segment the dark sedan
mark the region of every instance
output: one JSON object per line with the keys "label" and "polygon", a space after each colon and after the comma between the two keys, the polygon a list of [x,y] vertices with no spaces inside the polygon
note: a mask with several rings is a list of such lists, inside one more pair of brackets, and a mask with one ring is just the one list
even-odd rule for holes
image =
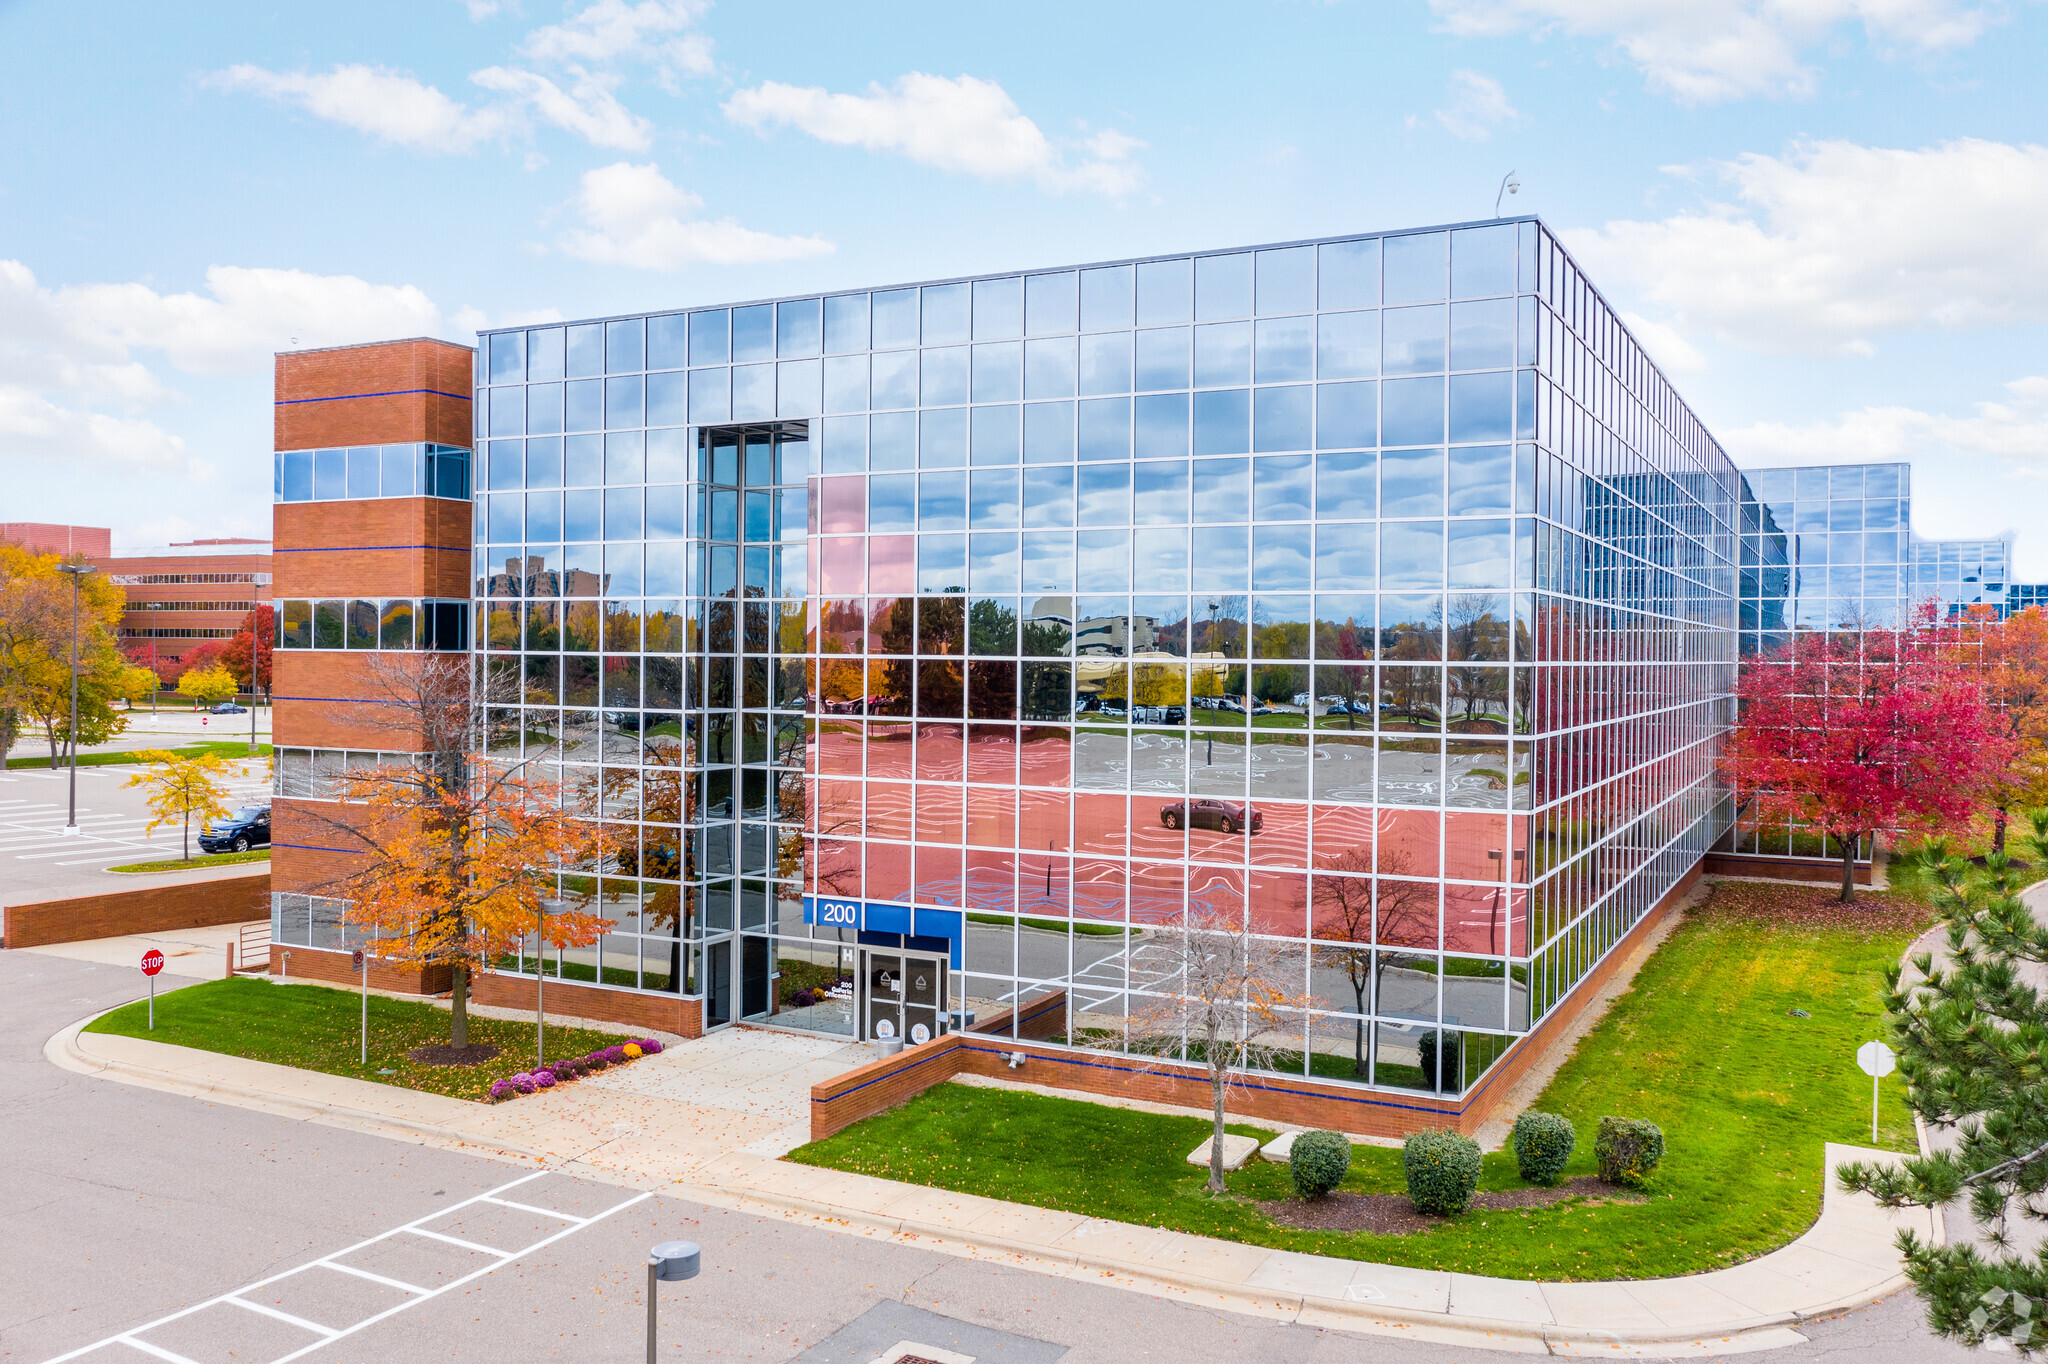
{"label": "dark sedan", "polygon": [[1214,829],[1234,835],[1246,827],[1254,835],[1262,830],[1264,814],[1254,806],[1215,798],[1195,797],[1162,806],[1160,812],[1161,823],[1171,830],[1185,827]]}
{"label": "dark sedan", "polygon": [[255,846],[267,846],[270,842],[270,825],[271,811],[269,807],[251,806],[236,809],[227,817],[213,822],[202,829],[197,840],[205,853],[244,852]]}

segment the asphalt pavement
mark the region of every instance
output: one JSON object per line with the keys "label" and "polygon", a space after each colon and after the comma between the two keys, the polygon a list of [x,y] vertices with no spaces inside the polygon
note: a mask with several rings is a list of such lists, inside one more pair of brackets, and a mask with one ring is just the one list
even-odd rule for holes
{"label": "asphalt pavement", "polygon": [[[542,1170],[196,1100],[61,1070],[42,1059],[43,1042],[64,1025],[142,993],[135,970],[19,951],[0,954],[0,1141],[9,1173],[0,1183],[0,1360],[200,1361],[642,1360],[646,1248],[659,1240],[692,1239],[705,1248],[702,1277],[662,1288],[662,1358],[734,1358],[863,1364],[903,1341],[984,1361],[1039,1364],[1153,1360],[1220,1364],[1481,1361],[1500,1357],[1469,1346],[1311,1328],[725,1210]],[[1812,1327],[1810,1343],[1773,1353],[1772,1360],[1944,1364],[1967,1354],[1924,1335],[1916,1303],[1903,1297]]]}

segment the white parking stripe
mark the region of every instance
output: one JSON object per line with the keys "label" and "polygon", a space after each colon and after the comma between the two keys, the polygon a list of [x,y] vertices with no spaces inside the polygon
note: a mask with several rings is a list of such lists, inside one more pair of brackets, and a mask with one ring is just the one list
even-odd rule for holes
{"label": "white parking stripe", "polygon": [[223,1302],[274,1318],[308,1331],[331,1339],[340,1334],[337,1330],[282,1311],[270,1306],[245,1299],[235,1295],[228,1295]]}
{"label": "white parking stripe", "polygon": [[[316,1340],[269,1362],[284,1364],[466,1284],[654,1196],[652,1191],[630,1197],[516,1251],[498,1250],[423,1229],[425,1224],[477,1203],[502,1202],[497,1196],[554,1172],[542,1169],[327,1255],[50,1359],[46,1364],[63,1364],[111,1345],[125,1345],[173,1364],[197,1364],[140,1338],[142,1334],[226,1302],[287,1320],[311,1330],[329,1332]],[[330,1269],[389,1285],[411,1294],[405,1301],[340,1328],[323,1328],[262,1306],[240,1297],[316,1267]],[[494,1257],[493,1262],[429,1289],[407,1284],[337,1263],[340,1258],[404,1234],[414,1234],[485,1252]]]}

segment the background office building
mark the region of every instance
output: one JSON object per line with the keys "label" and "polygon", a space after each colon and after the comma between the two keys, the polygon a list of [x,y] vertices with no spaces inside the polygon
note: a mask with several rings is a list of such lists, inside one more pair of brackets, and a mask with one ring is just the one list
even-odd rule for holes
{"label": "background office building", "polygon": [[[1736,659],[1738,474],[1546,230],[1511,221],[496,332],[478,350],[476,616],[484,665],[519,676],[528,704],[493,720],[493,748],[603,792],[608,817],[639,825],[638,848],[603,909],[620,926],[593,951],[543,954],[549,975],[701,998],[704,1027],[752,1017],[863,1036],[1022,1025],[1055,1042],[1107,1038],[1160,977],[1147,931],[1196,903],[1304,948],[1284,1067],[1303,1079],[1467,1096],[1645,914],[1678,889],[1732,818],[1711,766]],[[849,977],[847,994],[785,999],[775,975],[801,962]]]}

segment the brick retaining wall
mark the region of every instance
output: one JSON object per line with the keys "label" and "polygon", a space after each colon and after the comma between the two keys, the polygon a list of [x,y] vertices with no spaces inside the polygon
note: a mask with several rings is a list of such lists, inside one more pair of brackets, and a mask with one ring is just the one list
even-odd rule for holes
{"label": "brick retaining wall", "polygon": [[[1839,861],[1832,861],[1724,852],[1709,852],[1705,857],[1703,865],[1706,875],[1760,878],[1839,885],[1841,873]],[[1873,882],[1870,863],[1860,862],[1854,865],[1853,878],[1855,884],[1868,886]]]}
{"label": "brick retaining wall", "polygon": [[0,909],[0,947],[14,949],[132,934],[157,933],[270,918],[270,873],[267,867],[251,874],[166,885],[140,883],[103,893],[10,906]]}
{"label": "brick retaining wall", "polygon": [[[545,1008],[551,1013],[612,1023],[695,1039],[703,1036],[703,998],[603,988],[562,981],[548,981],[544,993]],[[535,981],[530,977],[492,973],[473,978],[470,995],[477,1003],[531,1011],[535,1006]]]}

